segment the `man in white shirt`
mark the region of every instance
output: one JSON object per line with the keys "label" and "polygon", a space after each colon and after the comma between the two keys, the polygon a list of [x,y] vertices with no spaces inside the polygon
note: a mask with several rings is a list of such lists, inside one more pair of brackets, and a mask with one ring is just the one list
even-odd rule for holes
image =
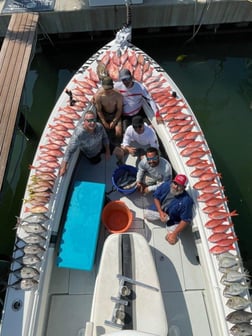
{"label": "man in white shirt", "polygon": [[142,108],[143,102],[145,98],[152,108],[154,112],[154,114],[158,114],[158,110],[156,104],[148,93],[145,87],[140,83],[134,80],[131,72],[127,69],[122,69],[119,74],[119,80],[121,81],[115,83],[114,88],[122,94],[123,98],[123,115],[122,113],[123,121],[123,127],[124,131],[132,122],[132,118],[136,115],[141,115],[145,119],[146,117]]}
{"label": "man in white shirt", "polygon": [[160,157],[158,149],[154,147],[150,147],[146,149],[146,154],[140,162],[138,166],[137,178],[136,178],[138,190],[144,194],[155,191],[159,185],[166,181],[171,180],[172,176],[172,169],[170,163],[164,158]]}
{"label": "man in white shirt", "polygon": [[153,147],[159,149],[159,145],[157,136],[153,128],[145,123],[144,122],[141,116],[137,115],[132,118],[132,125],[128,126],[124,135],[122,145],[121,143],[121,148],[117,147],[114,152],[118,160],[118,164],[122,164],[124,155],[129,154],[140,157],[145,154],[145,150],[149,147]]}

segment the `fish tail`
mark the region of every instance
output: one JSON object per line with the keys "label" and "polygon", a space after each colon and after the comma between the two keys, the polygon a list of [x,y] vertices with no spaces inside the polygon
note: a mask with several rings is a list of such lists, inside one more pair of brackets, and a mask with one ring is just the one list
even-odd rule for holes
{"label": "fish tail", "polygon": [[233,210],[230,214],[230,216],[238,216],[239,214],[238,215],[237,210]]}

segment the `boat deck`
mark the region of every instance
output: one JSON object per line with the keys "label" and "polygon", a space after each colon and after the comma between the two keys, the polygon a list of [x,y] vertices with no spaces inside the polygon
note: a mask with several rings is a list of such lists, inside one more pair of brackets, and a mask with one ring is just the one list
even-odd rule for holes
{"label": "boat deck", "polygon": [[[112,200],[120,199],[125,202],[134,213],[134,220],[130,231],[141,233],[147,240],[151,246],[158,274],[166,310],[169,329],[169,335],[205,336],[212,335],[209,325],[205,300],[203,279],[191,226],[183,232],[178,243],[174,246],[169,245],[165,239],[166,230],[161,223],[154,224],[143,220],[144,209],[152,203],[152,195],[144,196],[137,192],[127,196],[115,191],[109,193],[112,189],[111,175],[116,167],[114,156],[107,163],[103,160],[96,166],[89,164],[85,158],[81,158],[79,166],[83,168],[75,173],[75,180],[88,181],[106,183],[107,196]],[[102,224],[99,239],[94,269],[90,272],[63,268],[58,268],[55,262],[49,293],[50,297],[50,304],[45,335],[50,336],[59,335],[63,336],[76,335],[85,335],[85,323],[90,320],[90,315],[95,281],[98,270],[103,243],[108,233]],[[134,158],[130,157],[126,163],[133,164]],[[68,323],[55,323],[66,319]],[[58,247],[55,251],[57,254]]]}

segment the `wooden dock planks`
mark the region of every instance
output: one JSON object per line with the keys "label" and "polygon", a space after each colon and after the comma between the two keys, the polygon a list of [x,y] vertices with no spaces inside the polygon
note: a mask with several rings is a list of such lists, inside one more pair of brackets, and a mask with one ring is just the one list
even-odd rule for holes
{"label": "wooden dock planks", "polygon": [[0,53],[0,190],[2,189],[2,185],[6,168],[13,135],[16,123],[17,116],[24,83],[30,60],[33,44],[35,43],[36,31],[39,15],[36,13],[28,12],[30,13],[23,13],[13,14],[11,17],[7,32]]}

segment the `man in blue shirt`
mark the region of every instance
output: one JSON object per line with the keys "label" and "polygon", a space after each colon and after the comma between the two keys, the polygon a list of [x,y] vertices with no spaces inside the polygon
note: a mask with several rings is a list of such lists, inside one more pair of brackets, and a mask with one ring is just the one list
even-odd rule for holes
{"label": "man in blue shirt", "polygon": [[166,236],[166,240],[172,245],[177,242],[179,233],[183,231],[188,224],[192,221],[192,214],[193,200],[185,190],[187,181],[187,177],[182,174],[178,174],[172,181],[168,181],[161,184],[153,194],[154,198],[154,203],[145,213],[145,218],[150,221],[160,220],[166,224],[168,231]]}

